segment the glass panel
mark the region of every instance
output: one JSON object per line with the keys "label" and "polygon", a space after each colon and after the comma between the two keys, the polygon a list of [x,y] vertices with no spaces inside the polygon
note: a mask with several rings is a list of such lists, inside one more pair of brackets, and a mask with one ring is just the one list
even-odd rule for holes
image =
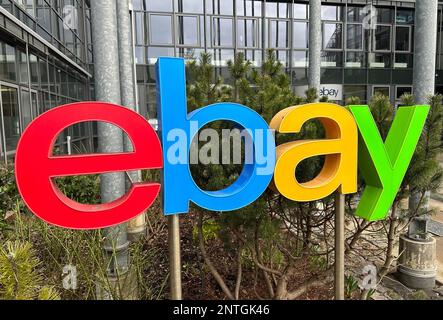
{"label": "glass panel", "polygon": [[346,62],[345,67],[352,68],[360,68],[365,66],[364,57],[365,57],[365,53],[363,52],[347,52],[346,55]]}
{"label": "glass panel", "polygon": [[25,129],[32,119],[32,115],[31,106],[30,95],[29,91],[25,90],[21,90],[21,111],[23,127]]}
{"label": "glass panel", "polygon": [[309,48],[308,47],[308,23],[304,22],[294,22],[294,27],[293,31],[294,37],[293,43],[294,41],[294,48],[301,49]]}
{"label": "glass panel", "polygon": [[26,53],[19,51],[18,54],[18,62],[20,79],[20,83],[27,84],[29,80],[28,78],[28,74],[27,57]]}
{"label": "glass panel", "polygon": [[177,16],[178,22],[178,44],[183,45],[192,45],[197,46],[199,45],[198,28],[198,17],[194,16]]}
{"label": "glass panel", "polygon": [[323,43],[324,49],[341,49],[342,47],[342,24],[338,23],[324,23],[324,28]]}
{"label": "glass panel", "polygon": [[18,94],[17,89],[4,86],[1,86],[1,93],[3,112],[4,127],[5,133],[6,151],[8,152],[15,151],[17,144],[20,134],[20,120],[19,115]]}
{"label": "glass panel", "polygon": [[308,66],[307,51],[293,51],[293,67],[296,68],[303,68]]}
{"label": "glass panel", "polygon": [[228,18],[214,18],[213,21],[213,45],[216,46],[227,46],[232,47],[233,45],[233,33],[232,35],[233,20]]}
{"label": "glass panel", "polygon": [[[203,1],[201,0],[175,0],[175,7],[177,11],[177,12],[194,13],[203,13]],[[164,0],[159,0],[162,1]]]}
{"label": "glass panel", "polygon": [[5,43],[0,43],[0,79],[2,79],[16,81],[16,61],[15,48]]}
{"label": "glass panel", "polygon": [[403,9],[397,8],[396,21],[397,24],[414,24],[414,10],[410,9]]}
{"label": "glass panel", "polygon": [[207,12],[210,13],[220,15],[233,15],[233,0],[206,0]]}
{"label": "glass panel", "polygon": [[36,117],[38,112],[38,98],[37,93],[33,92],[31,94],[32,109],[32,113],[33,117]]}
{"label": "glass panel", "polygon": [[174,48],[166,47],[148,47],[147,50],[147,59],[148,57],[147,63],[150,64],[155,64],[159,56],[165,56],[174,57]]}
{"label": "glass panel", "polygon": [[373,48],[377,51],[390,51],[391,49],[391,26],[377,26],[375,32],[375,48]]}
{"label": "glass panel", "polygon": [[30,54],[29,58],[30,68],[31,78],[31,82],[32,86],[38,87],[39,80],[39,76],[38,69],[39,69],[38,60],[37,56]]}
{"label": "glass panel", "polygon": [[150,43],[153,44],[172,44],[172,17],[168,15],[150,15],[150,38],[151,36]]}
{"label": "glass panel", "polygon": [[307,11],[308,13],[307,7],[308,9],[307,5],[303,4],[295,4],[297,3],[293,4],[293,18],[296,19],[308,19],[308,18]]}
{"label": "glass panel", "polygon": [[405,52],[410,52],[410,28],[405,26],[406,27],[397,26],[396,28],[395,45],[395,49],[396,51]]}
{"label": "glass panel", "polygon": [[289,22],[285,21],[271,20],[270,23],[270,39],[269,47],[272,48],[288,48],[289,46]]}
{"label": "glass panel", "polygon": [[145,4],[147,12],[148,11],[155,11],[168,12],[172,12],[173,10],[172,1],[170,0],[145,0]]}
{"label": "glass panel", "polygon": [[135,34],[136,44],[139,45],[143,45],[145,44],[144,35],[144,13],[142,12],[135,12]]}
{"label": "glass panel", "polygon": [[362,50],[363,48],[363,41],[362,37],[363,33],[363,26],[359,24],[349,24],[347,25],[346,34],[346,48],[349,49],[358,50]]}
{"label": "glass panel", "polygon": [[237,0],[236,3],[236,12],[238,16],[261,16],[262,2],[257,0]]}
{"label": "glass panel", "polygon": [[408,86],[397,86],[396,89],[396,99],[398,99],[398,100],[405,94],[411,94],[412,92],[412,87]]}
{"label": "glass panel", "polygon": [[393,17],[394,9],[392,8],[381,7],[377,7],[377,22],[380,23],[392,23],[393,19]]}
{"label": "glass panel", "polygon": [[361,85],[357,86],[353,85],[344,85],[343,90],[343,97],[345,101],[349,98],[352,97],[356,97],[360,98],[361,102],[364,103],[366,102],[367,93],[366,86]]}
{"label": "glass panel", "polygon": [[388,87],[383,86],[377,87],[379,86],[374,86],[373,89],[373,95],[383,95],[387,97],[390,97],[390,88]]}
{"label": "glass panel", "polygon": [[322,5],[321,10],[321,19],[324,20],[340,21],[341,19],[341,15],[342,7],[338,6],[336,6]]}
{"label": "glass panel", "polygon": [[256,37],[257,39],[257,33],[256,29],[257,21],[253,19],[239,19],[237,22],[237,45],[240,47],[257,47],[257,43]]}
{"label": "glass panel", "polygon": [[354,7],[348,6],[347,9],[347,21],[350,22],[362,22],[363,18],[362,10],[361,12],[362,7]]}
{"label": "glass panel", "polygon": [[38,0],[37,2],[36,11],[36,15],[38,24],[45,29],[50,32],[51,32],[51,19],[50,21],[51,10],[50,6],[43,0]]}

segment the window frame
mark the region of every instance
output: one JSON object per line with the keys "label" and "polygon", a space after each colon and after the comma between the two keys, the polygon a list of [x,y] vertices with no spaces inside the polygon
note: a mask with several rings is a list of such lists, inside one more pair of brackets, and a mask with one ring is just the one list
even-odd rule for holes
{"label": "window frame", "polygon": [[[412,45],[412,30],[411,25],[395,25],[395,31],[393,36],[394,46],[394,53],[411,53]],[[409,33],[408,34],[408,47],[407,51],[399,50],[396,49],[397,41],[397,28],[404,28],[408,29]]]}
{"label": "window frame", "polygon": [[237,48],[241,50],[246,49],[259,49],[260,47],[259,42],[260,44],[259,33],[259,18],[246,16],[240,16],[242,17],[238,17],[235,19],[236,23],[247,20],[255,21],[254,32],[254,40],[255,46],[241,46],[238,41],[239,32],[238,31],[238,25],[235,25],[237,38],[235,40],[235,44]]}
{"label": "window frame", "polygon": [[[175,23],[176,25],[175,29],[176,29],[175,39],[175,43],[177,47],[191,47],[200,48],[202,47],[201,42],[201,32],[200,19],[200,15],[196,14],[185,14],[180,13],[174,15],[176,19]],[[191,18],[195,18],[197,22],[197,43],[181,44],[179,42],[179,34],[180,30],[179,19],[180,17],[187,18],[185,17]]]}
{"label": "window frame", "polygon": [[[276,51],[290,50],[291,49],[292,41],[292,28],[291,24],[294,20],[293,19],[279,18],[268,18],[268,26],[267,24],[268,32],[268,38],[267,49],[272,49]],[[271,28],[271,23],[275,21],[276,23],[281,22],[285,22],[287,23],[289,27],[288,29],[289,35],[287,35],[288,41],[287,47],[279,47],[271,46],[271,33],[272,35]]]}
{"label": "window frame", "polygon": [[[236,43],[234,42],[236,41],[235,36],[235,29],[236,27],[234,22],[235,22],[234,16],[217,15],[214,15],[210,16],[210,24],[211,22],[210,28],[210,32],[211,48],[222,49],[230,49],[234,48]],[[215,26],[215,19],[222,19],[231,20],[231,44],[229,45],[217,45],[215,42],[215,35],[214,30],[216,29]]]}
{"label": "window frame", "polygon": [[[393,26],[395,26],[395,25],[384,23],[377,23],[375,29],[370,31],[372,31],[372,42],[373,40],[372,47],[372,52],[383,53],[391,53],[392,51],[393,30]],[[376,41],[376,30],[378,26],[383,27],[388,27],[390,28],[389,43],[389,49],[387,50],[377,50]]]}
{"label": "window frame", "polygon": [[[175,41],[174,22],[174,16],[173,14],[163,13],[148,13],[148,31],[149,39],[147,39],[148,46],[162,46],[169,47],[174,46]],[[171,32],[171,41],[170,43],[166,43],[158,44],[153,42],[152,35],[152,31],[153,29],[151,25],[152,22],[151,17],[154,16],[163,16],[170,17],[171,23],[170,22]]]}

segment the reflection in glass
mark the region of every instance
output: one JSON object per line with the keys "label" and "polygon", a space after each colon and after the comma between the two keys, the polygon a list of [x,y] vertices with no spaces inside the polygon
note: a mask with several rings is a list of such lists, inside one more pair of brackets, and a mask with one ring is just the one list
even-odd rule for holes
{"label": "reflection in glass", "polygon": [[17,77],[16,76],[16,63],[15,48],[3,42],[0,42],[0,77],[3,79],[15,81]]}
{"label": "reflection in glass", "polygon": [[294,3],[293,6],[293,18],[296,19],[308,19],[308,13],[307,15],[308,9],[307,11],[308,6],[305,4],[300,4]]}
{"label": "reflection in glass", "polygon": [[159,45],[163,45],[172,44],[172,17],[168,15],[150,15],[150,38],[151,36],[150,43],[152,44]]}
{"label": "reflection in glass", "polygon": [[36,16],[38,24],[45,29],[50,32],[51,32],[51,22],[50,18],[51,12],[51,7],[44,1],[39,1],[37,2],[36,11]]}
{"label": "reflection in glass", "polygon": [[293,30],[294,40],[294,48],[299,49],[304,49],[308,48],[308,23],[306,22],[294,22],[293,26],[294,26]]}
{"label": "reflection in glass", "polygon": [[147,48],[147,63],[150,64],[155,64],[159,56],[166,56],[173,57],[174,55],[174,48],[166,47],[151,47],[151,46]]}
{"label": "reflection in glass", "polygon": [[363,13],[362,15],[361,8],[363,7],[356,7],[348,6],[347,9],[347,21],[350,22],[362,22],[363,18]]}
{"label": "reflection in glass", "polygon": [[377,22],[380,23],[392,23],[393,19],[393,15],[394,9],[383,7],[377,7]]}
{"label": "reflection in glass", "polygon": [[19,51],[18,52],[18,63],[19,69],[20,83],[27,84],[29,80],[28,79],[28,74],[27,57],[26,53]]}
{"label": "reflection in glass", "polygon": [[15,150],[17,145],[18,140],[20,135],[20,120],[19,115],[18,94],[17,89],[4,86],[1,86],[1,92],[3,115],[2,113],[4,124],[5,137],[6,147],[6,152],[10,152]]}
{"label": "reflection in glass", "polygon": [[144,37],[144,13],[142,12],[135,12],[135,36],[136,44],[139,45],[143,45],[145,44]]}
{"label": "reflection in glass", "polygon": [[322,5],[321,10],[321,19],[323,20],[340,21],[341,19],[342,6],[334,6],[326,5]]}
{"label": "reflection in glass", "polygon": [[388,97],[390,97],[390,87],[388,86],[374,86],[373,89],[373,95],[382,95]]}
{"label": "reflection in glass", "polygon": [[401,52],[409,52],[410,50],[410,28],[407,26],[397,26],[396,28],[395,43],[395,50]]}
{"label": "reflection in glass", "polygon": [[350,51],[346,52],[346,62],[345,66],[349,68],[359,68],[364,66],[365,65],[364,61],[365,53],[363,52],[357,52]]}
{"label": "reflection in glass", "polygon": [[414,24],[414,10],[410,9],[405,9],[397,8],[396,15],[396,23],[399,24]]}
{"label": "reflection in glass", "polygon": [[206,4],[207,12],[212,14],[221,15],[233,15],[233,0],[206,0]]}
{"label": "reflection in glass", "polygon": [[178,16],[178,44],[183,45],[188,45],[199,46],[198,17],[194,16]]}
{"label": "reflection in glass", "polygon": [[238,16],[261,16],[262,2],[263,1],[255,0],[237,0],[236,3],[236,12]]}
{"label": "reflection in glass", "polygon": [[352,97],[356,97],[360,98],[361,103],[365,103],[367,99],[367,93],[366,86],[364,85],[344,85],[343,88],[343,97],[345,101],[350,98]]}
{"label": "reflection in glass", "polygon": [[304,68],[308,66],[308,64],[307,51],[293,51],[293,67],[296,68]]}
{"label": "reflection in glass", "polygon": [[270,40],[269,47],[272,48],[288,48],[289,46],[289,23],[288,21],[276,20],[271,20],[270,23],[270,27],[269,31],[270,33],[269,42]]}
{"label": "reflection in glass", "polygon": [[363,26],[359,24],[347,24],[346,31],[346,48],[349,49],[358,50],[362,50],[363,48],[363,41],[362,37],[363,33]]}
{"label": "reflection in glass", "polygon": [[237,22],[237,44],[238,46],[243,48],[248,47],[257,47],[257,30],[257,20],[253,19],[239,19]]}
{"label": "reflection in glass", "polygon": [[31,82],[32,86],[37,87],[38,87],[39,81],[39,76],[38,71],[39,67],[38,60],[37,56],[30,54],[29,57],[29,61],[31,78]]}
{"label": "reflection in glass", "polygon": [[338,23],[324,23],[323,45],[325,49],[341,49],[342,47],[342,24]]}
{"label": "reflection in glass", "polygon": [[147,12],[148,11],[155,11],[168,12],[172,12],[173,9],[172,2],[171,0],[145,0],[145,4]]}
{"label": "reflection in glass", "polygon": [[233,36],[232,32],[233,24],[233,20],[229,18],[214,18],[213,21],[213,45],[216,46],[229,46],[229,47],[233,46]]}
{"label": "reflection in glass", "polygon": [[23,127],[25,129],[32,119],[32,114],[31,99],[29,91],[21,89],[21,112]]}
{"label": "reflection in glass", "polygon": [[412,94],[412,87],[410,86],[397,86],[396,89],[396,99],[400,99],[404,94]]}
{"label": "reflection in glass", "polygon": [[201,0],[175,0],[175,7],[177,12],[192,13],[203,13],[203,1]]}
{"label": "reflection in glass", "polygon": [[390,51],[391,49],[391,26],[383,26],[377,25],[375,31],[375,50],[378,51]]}

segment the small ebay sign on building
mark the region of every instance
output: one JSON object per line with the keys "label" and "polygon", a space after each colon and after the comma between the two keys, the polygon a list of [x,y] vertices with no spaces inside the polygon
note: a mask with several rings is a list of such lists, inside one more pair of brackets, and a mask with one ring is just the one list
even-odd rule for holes
{"label": "small ebay sign on building", "polygon": [[[277,113],[269,124],[256,112],[245,106],[233,103],[222,103],[210,105],[187,114],[185,69],[184,60],[176,58],[159,58],[157,64],[157,79],[159,126],[159,137],[148,122],[138,114],[121,106],[99,102],[87,102],[64,105],[48,111],[37,118],[27,127],[19,142],[15,161],[17,186],[26,204],[33,213],[48,223],[66,228],[79,229],[92,229],[108,227],[128,221],[148,209],[162,190],[163,211],[165,215],[188,213],[190,202],[206,209],[216,211],[232,211],[247,206],[256,200],[270,186],[290,200],[301,202],[316,201],[328,196],[337,191],[343,194],[357,193],[357,172],[359,168],[366,184],[355,214],[370,221],[384,219],[387,215],[406,172],[419,139],[429,111],[429,106],[415,106],[399,108],[387,138],[383,141],[368,106],[354,106],[344,107],[329,103],[315,103],[289,107]],[[192,177],[187,156],[185,161],[171,161],[171,156],[181,149],[188,155],[194,138],[202,128],[214,121],[228,121],[243,129],[249,138],[250,147],[245,148],[246,158],[251,159],[244,164],[242,172],[233,184],[220,191],[206,191],[197,186]],[[134,183],[128,193],[113,202],[96,205],[82,204],[68,198],[59,190],[53,179],[58,177],[141,170],[162,168],[162,184],[146,182]],[[85,121],[100,121],[110,123],[122,129],[132,142],[133,152],[60,156],[53,155],[53,148],[59,134],[67,127]],[[274,133],[299,133],[306,121],[318,119],[325,128],[325,139],[291,141],[276,147]],[[313,180],[302,183],[296,180],[295,170],[300,162],[313,156],[325,156],[324,168]]]}

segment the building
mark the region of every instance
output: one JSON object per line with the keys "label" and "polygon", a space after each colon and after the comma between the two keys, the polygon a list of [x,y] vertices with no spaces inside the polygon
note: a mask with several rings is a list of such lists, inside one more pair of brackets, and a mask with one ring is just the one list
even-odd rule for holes
{"label": "building", "polygon": [[[307,87],[307,78],[309,39],[309,22],[308,1],[242,0],[133,0],[135,40],[135,55],[137,63],[137,76],[140,108],[143,113],[151,117],[156,117],[155,77],[154,66],[157,56],[175,56],[189,59],[198,56],[201,51],[210,52],[215,66],[227,82],[226,62],[238,52],[244,52],[246,57],[252,61],[255,67],[260,67],[268,47],[276,50],[278,57],[285,65],[296,93],[303,94]],[[380,92],[390,97],[393,103],[398,102],[401,95],[412,91],[414,16],[414,0],[401,1],[331,0],[322,1],[322,22],[323,44],[321,71],[322,94],[341,103],[349,96],[359,96],[364,103],[368,101],[374,93]],[[439,6],[439,14],[437,71],[437,92],[443,92],[442,25],[442,8]],[[377,24],[371,25],[371,2],[376,9]]]}
{"label": "building", "polygon": [[[91,50],[89,9],[88,0],[1,0],[0,5],[0,137],[0,162],[4,162],[13,157],[19,137],[30,121],[43,112],[58,105],[91,99],[91,73],[90,68],[92,56]],[[83,123],[70,128],[60,136],[57,147],[62,152],[67,147],[66,138],[69,135],[72,140],[71,147],[76,149],[92,147],[92,124]]]}
{"label": "building", "polygon": [[[230,82],[226,64],[240,51],[259,69],[268,49],[273,48],[286,68],[295,92],[302,95],[308,86],[309,18],[308,1],[294,0],[132,0],[133,41],[139,109],[142,115],[151,119],[156,119],[155,63],[158,56],[174,56],[192,60],[202,52],[210,52],[216,72]],[[0,83],[1,87],[0,156],[1,162],[13,156],[19,136],[31,119],[49,108],[70,102],[93,99],[92,80],[92,52],[90,26],[89,0],[0,0]],[[413,92],[414,0],[393,1],[375,0],[323,0],[322,5],[322,34],[323,44],[321,68],[321,94],[342,104],[349,96],[358,96],[365,103],[376,93],[380,92],[390,97],[392,103],[398,103],[402,93]],[[60,136],[57,147],[60,152],[76,152],[93,149],[96,144],[94,124],[84,123],[70,128]],[[436,92],[443,92],[443,7],[439,4],[437,49]]]}

